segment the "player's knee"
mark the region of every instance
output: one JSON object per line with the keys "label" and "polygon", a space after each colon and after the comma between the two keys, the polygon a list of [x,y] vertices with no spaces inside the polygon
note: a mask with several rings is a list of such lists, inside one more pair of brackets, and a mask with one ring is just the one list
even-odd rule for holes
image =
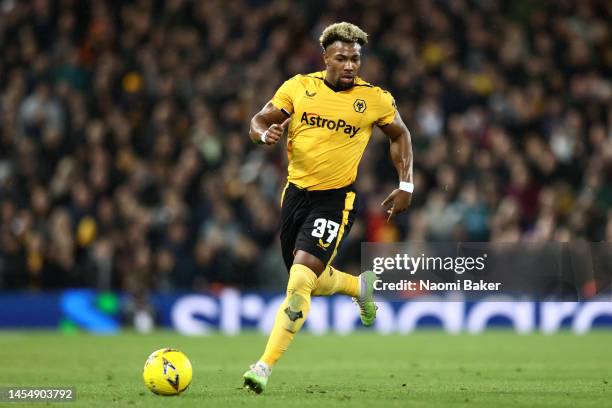
{"label": "player's knee", "polygon": [[295,255],[293,263],[295,264],[299,264],[303,265],[307,267],[311,270],[319,277],[325,269],[326,265],[318,258],[302,250],[298,250]]}

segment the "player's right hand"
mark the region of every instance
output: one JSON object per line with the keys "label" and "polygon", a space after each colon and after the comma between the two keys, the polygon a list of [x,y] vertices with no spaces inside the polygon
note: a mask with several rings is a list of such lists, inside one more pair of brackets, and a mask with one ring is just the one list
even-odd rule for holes
{"label": "player's right hand", "polygon": [[283,123],[279,124],[273,124],[269,127],[265,133],[265,145],[271,145],[275,144],[279,141],[283,134],[285,129],[288,125],[291,119],[292,118],[287,118]]}

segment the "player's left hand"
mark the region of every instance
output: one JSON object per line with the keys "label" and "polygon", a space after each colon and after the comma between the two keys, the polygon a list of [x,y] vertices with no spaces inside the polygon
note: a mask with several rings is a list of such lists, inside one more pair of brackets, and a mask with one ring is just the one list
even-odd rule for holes
{"label": "player's left hand", "polygon": [[386,206],[391,203],[391,208],[387,210],[388,216],[387,222],[390,222],[395,215],[404,211],[410,206],[412,197],[412,193],[399,189],[395,189],[392,193],[388,195],[386,199],[381,203],[381,206]]}

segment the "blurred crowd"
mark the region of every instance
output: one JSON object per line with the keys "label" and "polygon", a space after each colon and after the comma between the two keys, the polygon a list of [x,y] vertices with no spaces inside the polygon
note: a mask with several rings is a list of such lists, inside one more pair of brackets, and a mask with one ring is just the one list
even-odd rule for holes
{"label": "blurred crowd", "polygon": [[50,288],[80,286],[122,290],[139,295],[151,290],[213,290],[227,285],[248,288],[283,288],[286,274],[278,243],[279,198],[286,179],[286,151],[282,144],[272,148],[252,145],[248,137],[249,121],[287,77],[324,69],[318,37],[327,24],[345,20],[359,25],[371,36],[365,51],[361,77],[392,92],[412,136],[416,188],[411,209],[389,225],[379,204],[397,185],[397,176],[388,154],[389,141],[376,130],[360,167],[358,217],[337,261],[342,268],[357,271],[361,241],[487,241],[520,242],[612,241],[612,3],[607,0],[509,1],[495,0],[385,1],[141,0],[120,2],[67,0],[0,0],[0,288]]}

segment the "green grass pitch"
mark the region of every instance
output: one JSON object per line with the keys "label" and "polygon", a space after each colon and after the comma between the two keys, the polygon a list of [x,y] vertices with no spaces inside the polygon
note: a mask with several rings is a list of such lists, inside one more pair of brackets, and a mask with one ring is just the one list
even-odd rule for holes
{"label": "green grass pitch", "polygon": [[[242,389],[241,376],[249,364],[257,358],[265,345],[266,337],[255,333],[236,336],[185,337],[169,332],[160,332],[150,335],[127,333],[116,336],[100,337],[82,334],[70,335],[41,332],[0,332],[0,346],[3,351],[0,386],[74,386],[77,391],[77,402],[70,403],[0,403],[4,406],[131,407],[370,407],[384,406],[413,407],[597,407],[612,406],[612,332],[594,332],[583,337],[565,333],[552,336],[536,335],[521,336],[507,331],[496,331],[478,336],[463,335],[452,336],[436,331],[421,331],[409,336],[383,336],[368,331],[345,336],[328,335],[324,336],[298,335],[291,348],[277,366],[264,395],[248,393]],[[194,379],[189,389],[180,396],[164,397],[153,395],[142,383],[142,367],[149,352],[165,346],[171,346],[186,352],[194,367]]]}

